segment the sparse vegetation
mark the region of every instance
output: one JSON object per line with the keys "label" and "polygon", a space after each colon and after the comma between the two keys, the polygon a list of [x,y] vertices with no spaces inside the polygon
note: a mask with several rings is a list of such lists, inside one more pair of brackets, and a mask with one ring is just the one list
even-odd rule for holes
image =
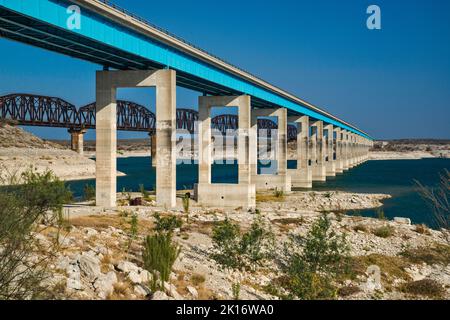
{"label": "sparse vegetation", "polygon": [[[43,281],[50,277],[48,270],[48,257],[40,258],[39,253],[40,246],[35,232],[40,231],[38,224],[42,223],[49,224],[57,222],[63,204],[71,200],[72,195],[62,182],[51,172],[47,171],[41,174],[29,169],[20,176],[21,185],[15,184],[17,177],[9,177],[7,182],[12,185],[0,188],[0,288],[0,300],[31,299],[42,299],[52,295]],[[57,251],[59,243],[55,243],[50,253]]]}
{"label": "sparse vegetation", "polygon": [[179,218],[173,215],[167,216],[162,216],[158,213],[153,214],[156,221],[155,222],[155,231],[159,233],[173,233],[174,229],[181,228],[182,224],[182,220]]}
{"label": "sparse vegetation", "polygon": [[232,295],[234,300],[239,300],[240,296],[240,292],[241,286],[240,282],[235,282],[231,284],[232,291]]}
{"label": "sparse vegetation", "polygon": [[378,237],[385,238],[391,237],[394,233],[394,228],[391,227],[387,225],[376,228],[371,232]]}
{"label": "sparse vegetation", "polygon": [[447,230],[447,240],[449,240],[450,236],[450,171],[446,170],[440,176],[440,184],[436,187],[427,187],[416,181],[417,187],[418,185],[418,190],[423,199],[426,201],[432,210],[433,217],[435,222],[438,227]]}
{"label": "sparse vegetation", "polygon": [[291,241],[285,244],[284,253],[279,260],[280,266],[285,275],[280,281],[280,285],[287,293],[287,298],[296,298],[308,300],[317,299],[334,299],[337,295],[336,281],[347,272],[349,247],[344,235],[340,236],[330,229],[332,224],[325,213],[319,220],[312,225],[311,229],[305,237],[298,235],[291,236]]}
{"label": "sparse vegetation", "polygon": [[190,213],[189,212],[190,204],[190,195],[191,194],[187,193],[183,196],[182,202],[183,200],[183,209],[186,214]]}
{"label": "sparse vegetation", "polygon": [[136,238],[138,233],[138,217],[136,213],[135,213],[131,215],[130,223],[129,236],[129,240],[127,248],[127,252],[130,249],[133,242]]}
{"label": "sparse vegetation", "polygon": [[421,247],[413,249],[407,249],[403,251],[400,255],[406,259],[411,263],[418,264],[425,263],[429,265],[437,264],[446,265],[450,265],[450,246],[441,244],[437,244],[433,246]]}
{"label": "sparse vegetation", "polygon": [[198,286],[202,284],[206,281],[205,276],[200,274],[193,274],[191,277],[191,281],[193,285]]}
{"label": "sparse vegetation", "polygon": [[89,184],[85,184],[84,188],[83,189],[83,198],[85,201],[89,201],[95,199],[96,193],[95,187],[94,186]]}
{"label": "sparse vegetation", "polygon": [[419,224],[415,226],[415,232],[420,233],[418,234],[430,235],[431,233],[428,227],[424,224]]}
{"label": "sparse vegetation", "polygon": [[383,209],[379,208],[376,211],[377,218],[380,220],[386,220],[385,214]]}
{"label": "sparse vegetation", "polygon": [[415,295],[424,296],[433,299],[438,299],[442,298],[445,293],[445,291],[441,284],[434,280],[430,279],[425,279],[421,280],[405,283],[401,288],[402,291],[408,294]]}
{"label": "sparse vegetation", "polygon": [[149,193],[145,188],[143,184],[140,184],[139,187],[140,192],[142,196],[144,199],[148,199],[149,195]]}
{"label": "sparse vegetation", "polygon": [[284,192],[283,190],[279,190],[277,187],[274,191],[274,196],[277,198],[284,198]]}
{"label": "sparse vegetation", "polygon": [[212,257],[221,267],[229,269],[241,269],[254,270],[259,266],[263,265],[264,261],[270,257],[270,249],[273,245],[273,234],[263,221],[261,217],[257,216],[254,220],[249,230],[242,234],[238,225],[231,222],[228,218],[223,221],[216,224],[214,228],[212,237],[214,245],[214,251]]}
{"label": "sparse vegetation", "polygon": [[368,231],[367,227],[365,225],[361,224],[357,224],[357,225],[353,227],[353,230],[357,232],[359,231],[364,232],[364,233]]}
{"label": "sparse vegetation", "polygon": [[161,289],[164,281],[168,281],[173,265],[179,254],[180,250],[179,246],[172,242],[172,233],[157,232],[152,235],[147,236],[144,243],[143,261],[145,269],[149,271],[152,275],[151,290]]}

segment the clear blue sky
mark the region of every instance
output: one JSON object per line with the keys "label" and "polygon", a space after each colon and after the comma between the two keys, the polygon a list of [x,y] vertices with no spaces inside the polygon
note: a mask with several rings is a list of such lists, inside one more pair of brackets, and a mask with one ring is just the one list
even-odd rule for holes
{"label": "clear blue sky", "polygon": [[[268,81],[299,96],[356,125],[378,139],[405,138],[450,138],[450,1],[430,0],[337,1],[332,0],[298,1],[171,1],[159,1],[113,0],[119,5]],[[0,93],[27,92],[61,97],[78,106],[94,101],[94,71],[102,67],[0,38]],[[137,89],[119,91],[119,98],[131,99],[151,107],[154,101],[152,89]],[[367,30],[366,25],[366,9],[371,3],[381,6],[382,30]],[[198,94],[180,88],[177,103],[179,107],[196,107]],[[33,128],[32,131],[46,138],[69,138],[64,129]],[[143,137],[143,134],[121,133],[120,137]]]}

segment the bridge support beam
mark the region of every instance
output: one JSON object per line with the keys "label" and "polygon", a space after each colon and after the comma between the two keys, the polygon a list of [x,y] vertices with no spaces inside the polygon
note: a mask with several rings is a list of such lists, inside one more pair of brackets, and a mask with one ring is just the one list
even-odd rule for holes
{"label": "bridge support beam", "polygon": [[299,117],[289,117],[288,120],[290,122],[295,122],[297,126],[297,169],[288,169],[288,173],[291,178],[291,183],[292,187],[297,188],[312,188],[312,169],[309,163],[309,120],[309,116],[303,116]]}
{"label": "bridge support beam", "polygon": [[85,154],[84,153],[84,135],[87,131],[84,129],[72,128],[67,131],[70,133],[71,137],[71,150],[76,152],[81,155]]}
{"label": "bridge support beam", "polygon": [[116,88],[124,87],[128,88],[139,87],[156,87],[156,141],[157,155],[156,184],[156,200],[158,205],[170,208],[176,206],[176,155],[175,151],[176,109],[176,72],[172,70],[161,70],[143,71],[98,71],[96,77],[96,205],[103,207],[116,207],[116,156],[117,138],[116,134],[117,126]]}
{"label": "bridge support beam", "polygon": [[323,121],[316,121],[313,125],[314,131],[313,129],[312,139],[316,145],[315,150],[316,148],[315,163],[313,160],[312,167],[312,177],[313,181],[326,181],[326,177],[325,156],[324,150],[323,127]]}
{"label": "bridge support beam", "polygon": [[334,136],[333,125],[329,124],[325,126],[325,129],[327,133],[326,144],[326,175],[327,177],[331,177],[336,176],[336,163],[334,157]]}
{"label": "bridge support beam", "polygon": [[[291,192],[291,179],[287,172],[287,109],[283,108],[279,108],[277,109],[256,109],[251,111],[250,152],[251,180],[254,185],[255,183],[256,190],[281,190],[285,192]],[[277,117],[278,121],[277,140],[275,148],[275,159],[277,166],[277,170],[275,174],[258,174],[258,153],[258,117]],[[271,146],[271,153],[274,152],[273,146]]]}
{"label": "bridge support beam", "polygon": [[[242,96],[199,96],[198,150],[199,164],[199,183],[194,186],[194,191],[197,202],[201,205],[216,207],[233,207],[254,208],[256,205],[256,200],[255,185],[251,183],[250,166],[250,152],[249,143],[251,108],[251,96],[244,95]],[[213,184],[211,181],[211,166],[213,162],[212,154],[213,148],[212,142],[211,115],[211,107],[238,107],[239,126],[237,134],[238,142],[238,165],[239,179],[238,184]]]}

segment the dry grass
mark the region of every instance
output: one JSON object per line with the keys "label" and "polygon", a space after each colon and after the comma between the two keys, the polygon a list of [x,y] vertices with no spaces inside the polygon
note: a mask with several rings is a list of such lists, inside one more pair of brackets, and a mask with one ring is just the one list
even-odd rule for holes
{"label": "dry grass", "polygon": [[435,299],[442,299],[445,294],[445,289],[437,281],[430,279],[424,279],[422,280],[409,282],[403,285],[401,289],[404,293],[416,296],[424,296],[428,298]]}
{"label": "dry grass", "polygon": [[366,233],[368,230],[366,226],[362,224],[359,224],[355,226],[354,225],[353,230],[357,232],[359,231],[364,232]]}
{"label": "dry grass", "polygon": [[426,225],[422,224],[419,224],[415,226],[415,232],[419,233],[420,234],[427,235],[431,235],[431,233],[429,229]]}
{"label": "dry grass", "polygon": [[338,289],[338,295],[342,297],[347,297],[355,294],[361,292],[361,290],[358,286],[352,285],[347,285],[349,286],[345,286]]}
{"label": "dry grass", "polygon": [[187,289],[188,286],[192,286],[195,287],[198,293],[198,300],[215,300],[216,298],[214,293],[208,288],[206,288],[204,284],[205,280],[204,276],[198,274],[194,274],[189,277],[185,272],[179,271],[177,275],[177,279],[171,283],[177,288],[177,291],[184,296],[189,296],[189,292]]}
{"label": "dry grass", "polygon": [[132,286],[129,282],[125,281],[121,281],[114,284],[114,289],[113,293],[108,296],[106,300],[130,300],[130,297],[133,292],[133,290]]}
{"label": "dry grass", "polygon": [[441,244],[437,244],[429,247],[422,247],[414,249],[408,249],[402,252],[401,255],[403,257],[411,263],[418,264],[425,263],[429,265],[437,264],[448,265],[450,264],[450,246]]}
{"label": "dry grass", "polygon": [[379,227],[373,230],[372,229],[372,233],[378,237],[385,238],[391,237],[394,233],[395,229],[390,226],[386,225],[385,226]]}
{"label": "dry grass", "polygon": [[205,276],[197,273],[196,273],[191,276],[190,280],[194,286],[198,286],[204,283],[206,280]]}
{"label": "dry grass", "polygon": [[[120,229],[126,232],[130,229],[130,218],[117,215],[93,215],[89,216],[84,216],[72,218],[70,220],[71,225],[78,227],[88,227],[96,229],[105,229],[111,226],[115,228]],[[140,234],[144,234],[148,233],[153,230],[154,224],[148,220],[138,219],[138,231]]]}
{"label": "dry grass", "polygon": [[214,225],[215,227],[216,222],[212,221],[196,221],[194,222],[193,222],[188,225],[186,225],[181,228],[181,232],[184,233],[192,232],[196,232],[207,235],[208,236],[212,236],[212,232]]}
{"label": "dry grass", "polygon": [[406,281],[410,280],[410,275],[404,270],[409,264],[406,260],[400,257],[391,256],[387,256],[379,254],[369,254],[371,255],[364,256],[352,257],[351,260],[351,267],[350,267],[352,276],[363,275],[365,274],[369,266],[375,265],[379,267],[381,272],[381,279],[388,288],[392,283],[395,278],[402,279]]}
{"label": "dry grass", "polygon": [[261,193],[257,193],[256,196],[256,202],[281,202],[285,200],[285,195],[279,196],[275,194]]}

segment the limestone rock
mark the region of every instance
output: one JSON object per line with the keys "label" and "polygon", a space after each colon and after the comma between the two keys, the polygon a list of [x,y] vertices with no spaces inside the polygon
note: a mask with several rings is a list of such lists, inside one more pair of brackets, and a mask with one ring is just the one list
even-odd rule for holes
{"label": "limestone rock", "polygon": [[411,225],[411,220],[410,218],[398,217],[394,217],[393,221],[399,224],[410,225]]}
{"label": "limestone rock", "polygon": [[137,272],[133,270],[128,273],[128,279],[134,284],[138,284],[142,283],[142,279],[141,275]]}
{"label": "limestone rock", "polygon": [[67,278],[66,282],[66,286],[68,290],[82,290],[83,288],[80,280],[79,279]]}
{"label": "limestone rock", "polygon": [[82,272],[86,277],[89,281],[93,281],[100,275],[101,275],[100,265],[100,261],[93,253],[89,252],[84,252],[81,256],[79,261],[79,265]]}
{"label": "limestone rock", "polygon": [[153,295],[152,300],[170,300],[170,299],[167,294],[161,291],[156,291]]}
{"label": "limestone rock", "polygon": [[187,288],[187,290],[194,299],[197,299],[198,297],[198,293],[197,289],[191,286],[187,286],[186,290]]}
{"label": "limestone rock", "polygon": [[103,274],[98,277],[94,283],[94,287],[97,293],[100,298],[104,299],[108,297],[108,295],[112,294],[114,290],[114,284],[116,284],[118,280],[116,275],[115,272],[111,271],[105,275]]}
{"label": "limestone rock", "polygon": [[133,263],[132,263],[128,261],[120,261],[116,267],[117,269],[118,270],[125,273],[130,273],[131,271],[135,271],[137,274],[139,271],[139,267]]}

